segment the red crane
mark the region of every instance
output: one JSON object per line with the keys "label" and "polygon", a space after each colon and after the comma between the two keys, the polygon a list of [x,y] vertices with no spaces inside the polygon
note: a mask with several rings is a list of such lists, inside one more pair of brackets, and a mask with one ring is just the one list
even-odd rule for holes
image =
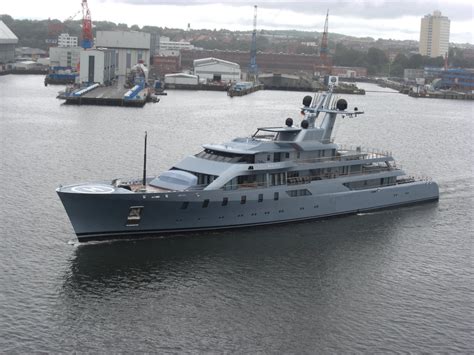
{"label": "red crane", "polygon": [[321,42],[320,51],[320,57],[324,66],[327,64],[328,50],[328,16],[329,10],[327,10],[327,13]]}
{"label": "red crane", "polygon": [[82,13],[83,17],[82,26],[82,46],[84,49],[91,48],[93,44],[93,40],[92,25],[90,11],[88,7],[87,0],[82,0]]}

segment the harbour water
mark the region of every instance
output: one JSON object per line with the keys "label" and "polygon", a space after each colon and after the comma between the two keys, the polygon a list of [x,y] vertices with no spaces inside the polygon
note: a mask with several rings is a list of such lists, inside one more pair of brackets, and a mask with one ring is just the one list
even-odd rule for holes
{"label": "harbour water", "polygon": [[220,92],[171,91],[157,104],[131,108],[63,105],[55,98],[58,86],[44,87],[42,76],[0,76],[0,143],[2,188],[0,206],[0,353],[80,352],[243,353],[389,353],[394,352],[473,353],[473,288],[473,102],[416,99],[368,84],[362,86],[369,91],[366,96],[344,95],[351,107],[356,106],[367,114],[339,121],[336,131],[336,142],[390,150],[409,174],[430,176],[440,184],[440,202],[312,222],[131,241],[105,242],[79,245],[55,190],[59,184],[141,176],[143,133],[148,130],[148,172],[157,174],[188,154],[197,153],[202,143],[219,142],[253,133],[257,126],[280,126],[288,116],[299,122],[299,109],[304,92],[259,91],[243,97],[231,98]]}

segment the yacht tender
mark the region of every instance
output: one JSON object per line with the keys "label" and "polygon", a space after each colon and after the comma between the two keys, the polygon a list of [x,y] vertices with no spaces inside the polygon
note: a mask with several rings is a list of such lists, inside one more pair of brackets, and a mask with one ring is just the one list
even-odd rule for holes
{"label": "yacht tender", "polygon": [[345,148],[334,143],[331,137],[337,115],[354,116],[364,113],[357,110],[348,111],[345,99],[336,99],[330,91],[303,98],[302,112],[304,119],[298,128],[289,117],[285,127],[261,127],[250,137],[238,138],[223,144],[206,144],[201,152],[193,156],[189,156],[157,177],[146,178],[145,168],[143,178],[130,181],[115,180],[108,182],[91,183],[62,186],[56,190],[67,212],[79,241],[83,242],[92,240],[142,235],[241,227],[306,220],[410,204],[439,199],[438,185],[434,182],[407,177],[402,169],[397,167],[391,154],[379,152]]}

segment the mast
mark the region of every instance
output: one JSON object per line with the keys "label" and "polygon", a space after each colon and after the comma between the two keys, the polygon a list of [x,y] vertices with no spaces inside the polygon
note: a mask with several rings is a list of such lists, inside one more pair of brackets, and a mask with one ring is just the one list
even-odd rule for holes
{"label": "mast", "polygon": [[146,171],[147,153],[147,131],[145,131],[144,148],[144,156],[143,173],[143,179],[142,184],[144,188],[146,185]]}

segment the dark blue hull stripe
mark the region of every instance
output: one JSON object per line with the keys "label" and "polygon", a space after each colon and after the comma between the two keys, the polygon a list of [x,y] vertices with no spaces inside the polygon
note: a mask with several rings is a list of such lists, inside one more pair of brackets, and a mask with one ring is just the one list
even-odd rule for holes
{"label": "dark blue hull stripe", "polygon": [[360,213],[371,211],[387,209],[403,206],[427,202],[433,201],[437,201],[439,197],[433,197],[431,198],[416,200],[408,202],[391,204],[377,207],[353,210],[339,213],[300,218],[275,221],[231,225],[207,227],[176,229],[154,229],[134,231],[120,231],[81,233],[76,233],[80,242],[84,242],[98,240],[113,239],[118,236],[137,237],[141,235],[162,234],[173,234],[191,232],[221,230],[252,227],[259,226],[284,224],[296,222],[321,219]]}

